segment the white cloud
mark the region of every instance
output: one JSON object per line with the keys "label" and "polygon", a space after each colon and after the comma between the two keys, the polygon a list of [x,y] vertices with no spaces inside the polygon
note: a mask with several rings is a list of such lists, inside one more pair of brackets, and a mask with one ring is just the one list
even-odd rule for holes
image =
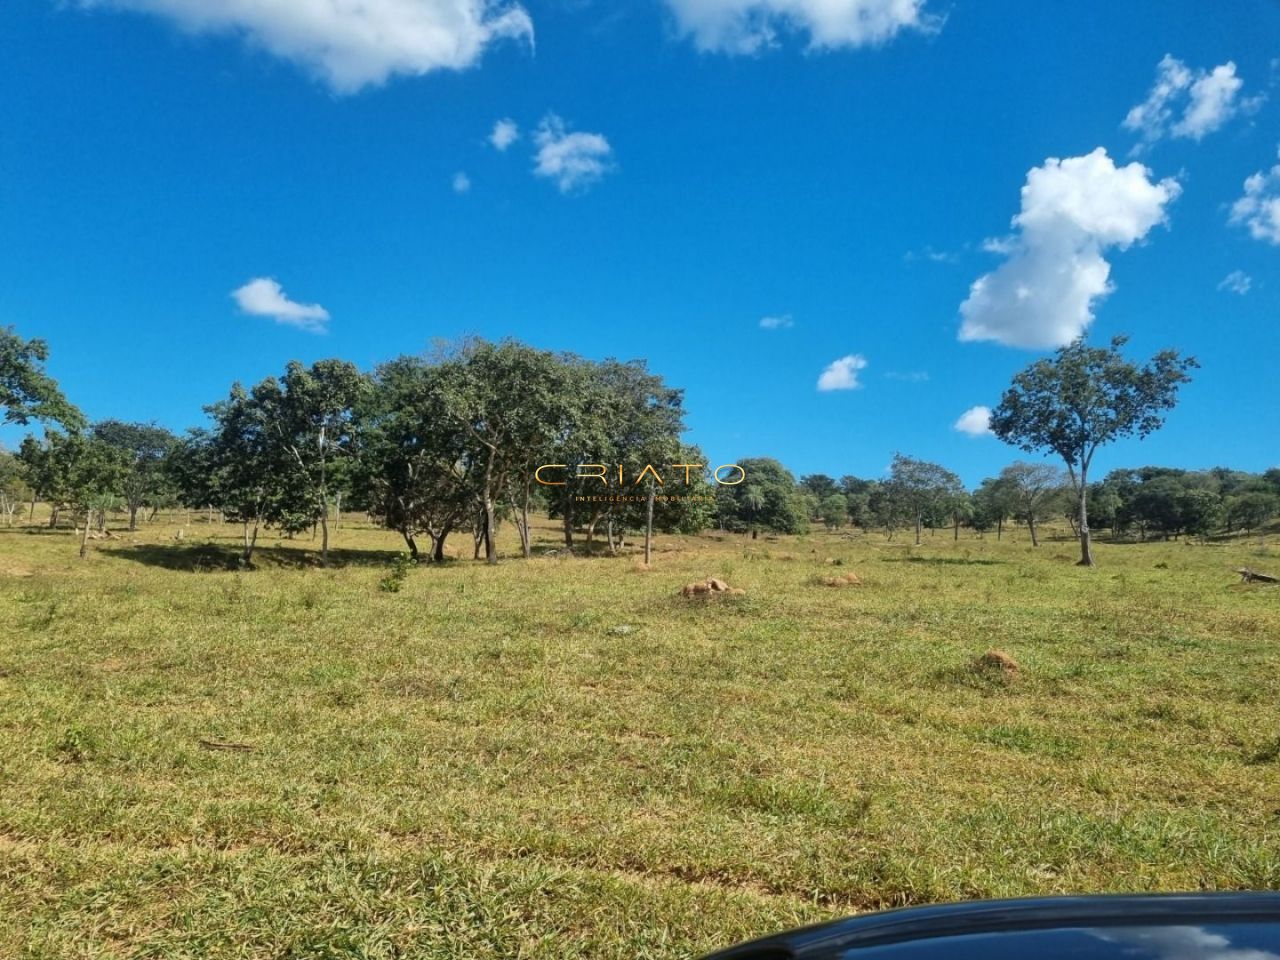
{"label": "white cloud", "polygon": [[834,361],[825,368],[817,382],[817,389],[821,391],[852,390],[861,387],[857,374],[868,366],[868,362],[862,355],[850,354]]}
{"label": "white cloud", "polygon": [[301,64],[339,93],[350,93],[369,85],[381,84],[394,75],[417,76],[441,69],[463,69],[476,64],[492,41],[506,38],[533,41],[533,23],[521,6],[487,0],[79,0],[81,6],[113,8],[154,14],[170,20],[187,32],[233,34],[279,57]]}
{"label": "white cloud", "polygon": [[955,430],[974,437],[987,435],[991,434],[990,422],[991,410],[986,406],[979,405],[966,410],[957,420],[953,426]]}
{"label": "white cloud", "polygon": [[[1142,134],[1142,141],[1136,149],[1149,145],[1168,135],[1199,140],[1222,126],[1236,114],[1250,112],[1260,105],[1263,95],[1247,99],[1238,98],[1244,82],[1236,75],[1236,65],[1229,61],[1208,71],[1188,68],[1186,64],[1167,53],[1157,65],[1155,82],[1146,100],[1130,109],[1122,124],[1125,128]],[[1174,116],[1180,108],[1182,117],[1175,121]]]}
{"label": "white cloud", "polygon": [[1225,277],[1217,286],[1218,291],[1227,291],[1242,295],[1246,294],[1251,290],[1252,278],[1241,270],[1234,270]]}
{"label": "white cloud", "polygon": [[1191,926],[1139,927],[1135,926],[1110,930],[1093,930],[1088,933],[1101,940],[1121,945],[1129,954],[1158,957],[1162,960],[1280,960],[1280,955],[1270,951],[1246,947],[1235,947],[1227,936],[1204,928]]}
{"label": "white cloud", "polygon": [[296,302],[286,296],[280,284],[272,278],[255,278],[230,294],[242,311],[250,315],[268,317],[279,323],[314,333],[323,333],[327,331],[327,323],[330,318],[328,311],[318,304],[304,304]]}
{"label": "white cloud", "polygon": [[794,326],[794,321],[790,313],[786,314],[766,316],[761,318],[759,322],[759,328],[766,330],[774,330],[790,328]]}
{"label": "white cloud", "polygon": [[519,128],[515,121],[509,118],[497,120],[487,140],[499,151],[503,152],[520,137]]}
{"label": "white cloud", "polygon": [[1049,160],[1029,172],[1021,193],[1021,212],[1011,221],[1017,232],[1001,247],[1007,258],[997,269],[975,280],[961,308],[960,341],[991,340],[1011,346],[1040,349],[1061,346],[1081,335],[1092,322],[1095,302],[1110,293],[1110,265],[1101,254],[1109,248],[1125,249],[1166,219],[1166,206],[1180,194],[1180,186],[1173,178],[1152,182],[1149,169],[1137,162],[1118,168],[1101,147],[1084,156]]}
{"label": "white cloud", "polygon": [[1244,194],[1231,206],[1230,223],[1245,225],[1253,238],[1280,245],[1280,163],[1265,172],[1260,171],[1247,178],[1244,183]]}
{"label": "white cloud", "polygon": [[454,174],[451,181],[451,186],[455,193],[462,194],[468,192],[471,188],[471,181],[468,175],[461,171]]}
{"label": "white cloud", "polygon": [[606,138],[599,133],[568,132],[564,121],[556,114],[547,114],[534,135],[536,149],[534,175],[554,180],[563,194],[586,188],[597,182],[613,168],[612,149]]}
{"label": "white cloud", "polygon": [[930,381],[930,374],[926,371],[890,371],[884,374],[887,379],[904,382],[913,383],[921,383]]}
{"label": "white cloud", "polygon": [[902,30],[935,31],[941,26],[941,17],[925,12],[923,0],[666,0],[681,33],[690,37],[700,50],[742,54],[750,54],[777,45],[779,33],[805,33],[811,49],[855,47],[886,42]]}

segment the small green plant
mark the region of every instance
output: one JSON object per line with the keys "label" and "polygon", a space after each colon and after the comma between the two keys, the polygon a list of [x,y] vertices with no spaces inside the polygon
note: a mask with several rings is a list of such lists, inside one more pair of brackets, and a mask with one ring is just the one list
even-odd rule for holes
{"label": "small green plant", "polygon": [[379,582],[379,588],[385,592],[395,593],[400,591],[411,570],[416,563],[407,553],[400,553],[392,560],[387,574]]}

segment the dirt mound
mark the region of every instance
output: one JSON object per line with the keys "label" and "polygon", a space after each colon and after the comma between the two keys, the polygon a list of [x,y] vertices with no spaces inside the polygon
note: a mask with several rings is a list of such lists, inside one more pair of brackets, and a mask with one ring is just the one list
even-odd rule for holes
{"label": "dirt mound", "polygon": [[986,673],[994,673],[998,672],[1010,677],[1015,676],[1021,671],[1021,667],[1012,656],[1005,652],[997,649],[992,649],[983,654],[973,662],[973,668],[978,671]]}
{"label": "dirt mound", "polygon": [[698,581],[687,584],[680,590],[681,596],[688,598],[697,597],[709,597],[718,595],[739,596],[745,595],[746,591],[740,588],[733,588],[724,581],[714,577],[710,577],[703,581]]}
{"label": "dirt mound", "polygon": [[839,588],[857,585],[861,585],[863,581],[853,572],[840,576],[823,578],[822,583],[827,586]]}

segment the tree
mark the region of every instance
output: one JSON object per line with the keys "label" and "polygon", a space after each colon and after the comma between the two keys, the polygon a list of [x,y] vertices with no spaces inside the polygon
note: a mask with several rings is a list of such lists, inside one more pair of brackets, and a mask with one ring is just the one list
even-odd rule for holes
{"label": "tree", "polygon": [[355,454],[354,410],[369,387],[367,380],[351,362],[333,359],[320,360],[308,368],[295,361],[288,364],[285,374],[278,382],[270,378],[254,389],[254,401],[264,407],[262,421],[271,439],[279,445],[296,491],[305,503],[303,520],[310,523],[319,522],[322,537],[321,565],[328,566],[330,537],[328,524],[335,462]]}
{"label": "tree", "polygon": [[1191,379],[1187,371],[1199,366],[1195,360],[1170,349],[1161,352],[1141,368],[1125,360],[1121,351],[1128,338],[1115,337],[1108,348],[1090,348],[1081,338],[1057,350],[1054,359],[1041,359],[1017,375],[991,416],[991,429],[998,438],[1029,452],[1052,451],[1063,459],[1077,500],[1078,533],[1081,550],[1080,565],[1093,566],[1087,507],[1088,473],[1097,449],[1131,434],[1143,439],[1164,424],[1164,412],[1175,406],[1178,388]]}
{"label": "tree", "polygon": [[80,429],[84,423],[83,415],[64,397],[55,380],[44,372],[43,364],[48,358],[47,344],[41,339],[23,340],[12,327],[0,328],[0,407],[4,412],[4,422],[26,425],[33,419],[60,424],[68,430]]}
{"label": "tree", "polygon": [[93,437],[118,451],[126,465],[122,485],[122,492],[129,514],[129,530],[136,530],[138,513],[143,506],[157,506],[170,492],[170,478],[165,468],[166,460],[178,440],[169,430],[154,424],[130,423],[117,420],[105,420],[94,425],[92,431]]}
{"label": "tree", "polygon": [[356,410],[362,448],[353,480],[370,513],[388,528],[402,534],[413,560],[420,559],[419,535],[426,534],[430,541],[429,559],[443,562],[447,537],[465,523],[479,500],[474,461],[469,458],[468,436],[443,411],[438,383],[439,367],[418,357],[403,357],[380,366],[375,372],[371,391]]}
{"label": "tree", "polygon": [[982,531],[995,527],[998,541],[1002,539],[1003,526],[1014,511],[1014,495],[1007,480],[1001,477],[984,479],[973,495],[973,522],[976,528]]}
{"label": "tree", "polygon": [[963,491],[963,486],[958,476],[940,465],[916,459],[899,453],[894,456],[890,470],[890,478],[886,485],[890,497],[899,507],[900,514],[914,520],[916,544],[920,545],[922,524],[926,516],[945,512],[950,500]]}
{"label": "tree", "polygon": [[17,456],[4,449],[0,449],[0,513],[4,516],[6,526],[13,526],[15,515],[19,506],[30,497],[31,491],[25,480],[24,466]]}
{"label": "tree", "polygon": [[296,480],[296,465],[285,446],[279,442],[279,428],[273,421],[282,416],[280,383],[271,378],[247,392],[239,383],[233,384],[228,398],[205,408],[213,422],[212,429],[192,431],[175,455],[175,470],[183,479],[182,499],[188,506],[207,505],[218,508],[229,520],[241,522],[243,530],[242,564],[250,567],[261,527],[274,525],[293,533],[312,523],[315,503],[312,493]]}
{"label": "tree", "polygon": [[[478,340],[464,343],[441,364],[440,389],[444,414],[463,430],[473,451],[469,458],[476,464],[479,495],[478,530],[488,563],[498,563],[495,538],[500,500],[517,471],[524,470],[528,476],[523,489],[526,512],[535,468],[541,462],[539,458],[565,425],[564,364],[555,355],[509,340],[496,344]],[[527,554],[529,548],[526,519],[522,539]]]}
{"label": "tree", "polygon": [[741,483],[719,486],[716,496],[717,511],[723,528],[739,532],[749,532],[754,540],[762,528],[780,533],[799,533],[807,527],[807,521],[797,497],[797,489],[793,475],[777,460],[770,458],[748,458],[737,461],[743,472]]}
{"label": "tree", "polygon": [[1267,521],[1280,513],[1280,495],[1262,490],[1252,490],[1228,498],[1226,502],[1226,511],[1229,522],[1249,532],[1264,525]]}
{"label": "tree", "polygon": [[840,488],[836,480],[824,474],[814,474],[801,477],[799,487],[805,492],[813,495],[821,503],[833,494],[839,492]]}
{"label": "tree", "polygon": [[1033,546],[1038,546],[1037,523],[1051,514],[1050,507],[1057,498],[1065,482],[1062,469],[1050,464],[1038,464],[1019,461],[1003,469],[999,479],[1010,495],[1013,512],[1028,525]]}
{"label": "tree", "polygon": [[845,496],[834,492],[821,501],[820,512],[823,522],[828,529],[838,529],[848,522],[848,502]]}

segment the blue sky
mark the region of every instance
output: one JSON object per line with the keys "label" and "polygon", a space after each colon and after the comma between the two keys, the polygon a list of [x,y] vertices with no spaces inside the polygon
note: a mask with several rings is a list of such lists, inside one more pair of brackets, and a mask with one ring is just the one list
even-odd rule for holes
{"label": "blue sky", "polygon": [[[241,0],[216,6],[195,0],[5,0],[0,12],[0,322],[51,343],[50,370],[89,416],[158,421],[181,430],[231,385],[280,372],[287,360],[342,356],[365,366],[460,335],[508,336],[593,357],[641,358],[686,392],[690,435],[715,463],[769,454],[797,471],[879,476],[896,450],[946,463],[973,484],[1019,454],[992,438],[955,429],[965,411],[995,404],[1012,374],[1081,328],[1096,342],[1128,332],[1135,357],[1170,345],[1197,355],[1203,367],[1162,433],[1100,454],[1098,468],[1149,463],[1262,469],[1280,463],[1274,380],[1280,336],[1280,6],[1269,2],[1136,4],[883,0],[530,0],[522,7],[469,0]],[[519,136],[501,150],[489,139],[498,120],[513,120]]]}

